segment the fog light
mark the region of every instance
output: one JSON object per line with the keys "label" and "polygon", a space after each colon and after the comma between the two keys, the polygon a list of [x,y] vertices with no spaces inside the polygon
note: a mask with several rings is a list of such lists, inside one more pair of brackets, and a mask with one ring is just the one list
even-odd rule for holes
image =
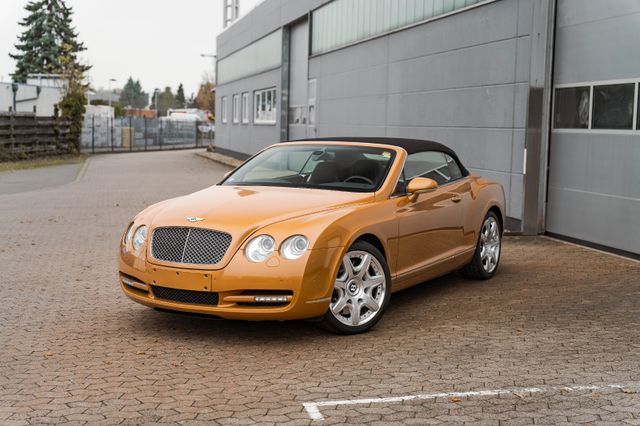
{"label": "fog light", "polygon": [[148,292],[149,290],[148,285],[139,281],[135,280],[130,277],[122,275],[121,278],[122,282],[126,285],[142,291]]}
{"label": "fog light", "polygon": [[254,299],[255,302],[270,303],[278,303],[287,302],[288,300],[288,296],[255,296]]}

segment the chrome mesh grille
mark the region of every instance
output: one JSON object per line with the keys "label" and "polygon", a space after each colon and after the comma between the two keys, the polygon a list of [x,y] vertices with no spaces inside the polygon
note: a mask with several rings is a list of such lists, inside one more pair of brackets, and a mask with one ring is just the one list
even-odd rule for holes
{"label": "chrome mesh grille", "polygon": [[230,234],[218,231],[198,228],[176,227],[162,227],[154,230],[151,247],[151,253],[153,258],[164,261],[177,263],[194,264],[215,264],[221,261],[229,247],[232,239]]}

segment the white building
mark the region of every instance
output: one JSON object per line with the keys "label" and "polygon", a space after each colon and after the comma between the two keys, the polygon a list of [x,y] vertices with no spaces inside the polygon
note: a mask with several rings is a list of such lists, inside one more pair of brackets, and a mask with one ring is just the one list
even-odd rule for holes
{"label": "white building", "polygon": [[53,116],[55,107],[63,97],[65,83],[59,76],[38,74],[29,76],[26,83],[0,82],[0,111],[35,112],[37,116]]}

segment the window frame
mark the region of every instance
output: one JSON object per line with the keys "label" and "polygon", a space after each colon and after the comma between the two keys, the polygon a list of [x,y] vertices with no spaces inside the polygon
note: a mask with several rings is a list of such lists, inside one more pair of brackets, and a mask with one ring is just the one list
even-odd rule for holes
{"label": "window frame", "polygon": [[[606,80],[590,81],[571,83],[554,84],[552,92],[551,117],[551,130],[555,133],[579,133],[637,135],[640,130],[640,77],[633,78]],[[618,84],[635,84],[633,112],[633,120],[631,129],[611,129],[593,128],[593,90],[595,86],[619,85]],[[559,128],[555,126],[556,92],[557,89],[583,87],[588,86],[590,91],[589,108],[589,124],[587,128]]]}
{"label": "window frame", "polygon": [[241,100],[242,104],[241,109],[241,120],[242,124],[249,124],[250,120],[249,119],[249,103],[250,105],[249,96],[249,92],[244,92],[243,91]]}
{"label": "window frame", "polygon": [[[254,124],[259,125],[276,125],[278,120],[278,103],[277,86],[273,86],[267,88],[255,90],[254,93]],[[269,109],[267,109],[267,97],[269,100]],[[267,113],[269,113],[269,118],[264,118]],[[260,112],[262,112],[262,116],[260,116]],[[264,110],[261,109],[264,105]],[[275,101],[275,108],[273,104]]]}
{"label": "window frame", "polygon": [[239,94],[234,94],[232,98],[232,123],[235,124],[239,124],[240,120],[240,98]]}
{"label": "window frame", "polygon": [[640,116],[639,112],[640,104],[640,82],[636,82],[635,87],[635,91],[634,96],[635,102],[633,114],[633,121],[635,126],[634,130],[638,131],[639,129],[640,131]]}
{"label": "window frame", "polygon": [[[579,129],[587,129],[590,127],[592,103],[592,86],[582,85],[583,86],[559,87],[554,89],[553,106],[554,113],[552,117],[552,123],[554,128],[559,129],[570,129],[574,130]],[[575,126],[574,127],[564,126],[558,127],[557,115],[558,111],[559,92],[573,89],[574,93],[579,90],[586,92],[588,96],[586,108],[587,115],[586,120],[583,125],[579,127]],[[573,113],[579,115],[578,111],[574,110]],[[581,107],[577,106],[577,110]]]}
{"label": "window frame", "polygon": [[[591,128],[595,130],[634,130],[635,126],[633,121],[634,117],[633,112],[637,107],[637,100],[635,98],[637,83],[619,83],[617,84],[600,84],[592,86],[592,94],[593,98],[591,102]],[[609,127],[594,127],[595,123],[594,121],[596,117],[597,106],[595,93],[596,89],[603,88],[609,88],[614,86],[619,88],[625,86],[632,86],[632,92],[630,96],[632,103],[632,109],[628,118],[630,122],[630,127],[623,128]],[[603,112],[597,111],[601,114]]]}
{"label": "window frame", "polygon": [[222,124],[227,124],[228,122],[227,107],[228,101],[227,96],[222,96],[221,99],[221,120]]}
{"label": "window frame", "polygon": [[[478,0],[474,3],[465,6],[445,13],[443,4],[443,10],[437,14],[433,12],[435,9],[435,3],[433,4],[432,14],[416,21],[406,22],[398,26],[384,30],[384,22],[381,29],[378,24],[373,28],[370,34],[342,44],[317,51],[315,49],[316,44],[321,41],[326,41],[319,32],[314,31],[314,27],[320,26],[314,22],[316,13],[331,15],[335,18],[342,19],[343,10],[338,7],[331,9],[331,4],[337,1],[333,0],[324,3],[310,11],[310,16],[309,57],[311,58],[329,53],[346,48],[375,39],[383,37],[415,27],[426,24],[432,21],[443,19],[451,15],[460,13],[498,1],[499,0]],[[362,16],[361,21],[371,24],[371,16]],[[334,22],[332,30],[335,34],[336,29],[336,25]],[[337,37],[333,33],[331,37]],[[351,31],[356,31],[353,27]],[[328,34],[324,34],[325,38]]]}

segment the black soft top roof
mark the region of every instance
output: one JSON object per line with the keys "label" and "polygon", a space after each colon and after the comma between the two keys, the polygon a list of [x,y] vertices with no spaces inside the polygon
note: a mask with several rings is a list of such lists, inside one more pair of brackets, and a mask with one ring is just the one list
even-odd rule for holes
{"label": "black soft top roof", "polygon": [[408,154],[412,154],[427,151],[437,151],[445,153],[449,155],[456,160],[464,176],[470,174],[460,161],[456,153],[450,148],[440,143],[434,141],[404,138],[382,137],[326,137],[324,138],[303,139],[290,141],[287,142],[307,142],[322,141],[327,142],[331,141],[382,144],[397,146],[406,150]]}

